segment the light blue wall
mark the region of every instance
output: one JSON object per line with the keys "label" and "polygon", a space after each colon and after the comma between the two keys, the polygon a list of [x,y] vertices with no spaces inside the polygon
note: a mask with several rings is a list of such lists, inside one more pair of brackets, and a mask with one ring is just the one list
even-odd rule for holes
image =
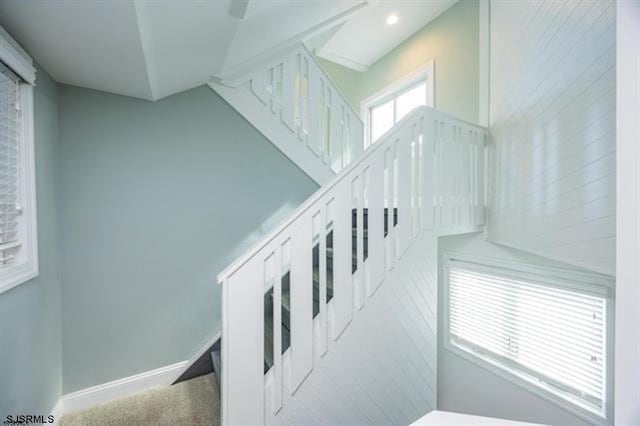
{"label": "light blue wall", "polygon": [[42,69],[38,69],[37,84],[34,93],[35,148],[39,261],[39,276],[0,295],[0,422],[9,414],[37,414],[48,415],[60,397],[62,385],[61,368],[60,299],[60,275],[59,258],[60,238],[57,206],[59,145],[58,134],[58,87]]}
{"label": "light blue wall", "polygon": [[62,169],[63,290],[62,309],[64,394],[188,359],[220,326],[220,293],[215,275],[314,191],[317,186],[216,94],[207,87],[197,88],[154,103],[67,86],[60,86],[60,130]]}

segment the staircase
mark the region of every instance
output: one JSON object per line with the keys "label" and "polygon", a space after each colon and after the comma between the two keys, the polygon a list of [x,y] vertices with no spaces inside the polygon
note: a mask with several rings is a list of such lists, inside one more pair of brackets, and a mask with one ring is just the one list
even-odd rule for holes
{"label": "staircase", "polygon": [[[267,72],[266,101],[259,113],[272,118],[271,127],[288,127],[289,142],[312,152],[319,168],[331,169],[332,175],[314,195],[301,205],[284,223],[220,273],[223,320],[221,363],[222,425],[259,424],[406,424],[436,408],[437,238],[441,235],[481,230],[485,220],[484,175],[486,130],[427,107],[415,109],[365,152],[354,150],[363,140],[341,139],[348,151],[323,151],[322,134],[311,130],[311,113],[307,129],[304,116],[283,107],[272,113],[280,89],[269,86],[272,66]],[[260,100],[254,83],[262,70],[235,89],[229,89],[226,98],[246,96],[249,88]],[[292,55],[292,63],[307,64],[304,51]],[[293,100],[314,104],[293,90]],[[306,64],[292,74],[305,76]]]}

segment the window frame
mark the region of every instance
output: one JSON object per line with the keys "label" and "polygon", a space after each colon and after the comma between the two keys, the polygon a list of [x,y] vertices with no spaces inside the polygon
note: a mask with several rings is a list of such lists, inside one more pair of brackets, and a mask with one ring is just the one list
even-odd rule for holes
{"label": "window frame", "polygon": [[[442,268],[443,275],[442,288],[442,341],[444,349],[461,357],[531,393],[546,400],[563,409],[596,425],[612,425],[614,404],[613,395],[613,364],[615,307],[614,300],[614,278],[603,274],[575,269],[570,267],[562,268],[452,252],[444,252]],[[585,294],[606,298],[606,322],[605,329],[606,337],[604,377],[605,395],[602,412],[595,410],[570,399],[563,391],[542,381],[535,380],[536,375],[522,369],[502,363],[489,355],[452,341],[449,321],[450,315],[449,294],[450,288],[449,271],[454,263],[456,268],[496,275],[503,278],[512,278]],[[473,263],[473,267],[466,266]]]}
{"label": "window frame", "polygon": [[33,87],[35,83],[36,71],[31,58],[1,26],[0,29],[0,60],[23,80],[20,86],[20,104],[22,123],[19,143],[20,147],[19,159],[18,192],[22,207],[22,211],[18,226],[21,243],[20,254],[22,261],[10,264],[0,269],[0,294],[34,278],[39,274],[37,234],[37,216],[35,170],[34,133],[34,114]]}
{"label": "window frame", "polygon": [[[361,117],[363,118],[364,130],[364,147],[365,151],[372,144],[371,137],[371,113],[372,109],[411,90],[416,86],[424,82],[426,83],[426,106],[435,107],[435,79],[434,71],[435,65],[434,60],[430,60],[423,66],[399,79],[368,97],[361,102]],[[396,113],[394,104],[394,123],[396,123],[395,116]]]}

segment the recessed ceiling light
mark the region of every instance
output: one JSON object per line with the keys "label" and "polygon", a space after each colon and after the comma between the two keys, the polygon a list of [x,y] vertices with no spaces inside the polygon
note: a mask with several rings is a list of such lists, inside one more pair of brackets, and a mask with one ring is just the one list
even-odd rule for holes
{"label": "recessed ceiling light", "polygon": [[393,25],[397,23],[399,19],[397,15],[395,14],[391,14],[387,17],[386,22],[389,25]]}

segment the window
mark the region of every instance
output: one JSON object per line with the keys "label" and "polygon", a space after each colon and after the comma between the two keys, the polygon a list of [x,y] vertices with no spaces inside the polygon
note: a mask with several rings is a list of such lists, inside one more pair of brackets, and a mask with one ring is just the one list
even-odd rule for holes
{"label": "window", "polygon": [[38,272],[37,259],[35,200],[35,183],[33,145],[33,118],[32,85],[35,80],[35,72],[31,64],[31,60],[9,35],[0,28],[0,293],[36,276]]}
{"label": "window", "polygon": [[363,101],[362,106],[362,115],[365,119],[365,148],[378,139],[395,124],[416,107],[424,105],[434,106],[433,95],[433,60],[426,65],[426,66],[394,83]]}
{"label": "window", "polygon": [[474,360],[525,387],[551,399],[558,404],[586,417],[591,421],[607,419],[610,412],[609,340],[611,335],[612,302],[609,296],[610,281],[608,277],[569,270],[565,271],[529,265],[499,264],[492,260],[472,260],[450,257],[445,264],[446,302],[445,346]]}

